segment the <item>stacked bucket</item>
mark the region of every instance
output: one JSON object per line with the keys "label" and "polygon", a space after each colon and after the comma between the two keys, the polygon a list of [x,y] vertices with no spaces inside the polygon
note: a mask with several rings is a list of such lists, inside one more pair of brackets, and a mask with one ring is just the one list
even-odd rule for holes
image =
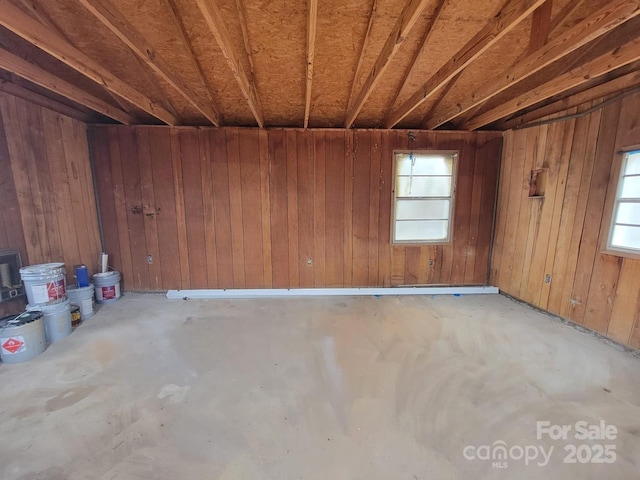
{"label": "stacked bucket", "polygon": [[94,314],[93,302],[94,286],[89,284],[87,268],[83,265],[76,266],[75,270],[77,285],[68,288],[66,282],[66,272],[64,263],[48,263],[22,267],[20,271],[28,301],[26,311],[18,315],[14,315],[0,319],[0,357],[3,363],[16,363],[30,360],[44,351],[47,345],[62,339],[70,334],[73,327]]}

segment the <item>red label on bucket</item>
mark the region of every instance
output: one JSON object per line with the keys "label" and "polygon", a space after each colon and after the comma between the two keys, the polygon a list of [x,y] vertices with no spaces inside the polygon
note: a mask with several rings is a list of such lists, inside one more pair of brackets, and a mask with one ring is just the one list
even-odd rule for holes
{"label": "red label on bucket", "polygon": [[102,296],[104,300],[116,299],[116,289],[115,285],[111,286],[105,286],[101,287],[102,289]]}
{"label": "red label on bucket", "polygon": [[9,339],[5,341],[2,345],[3,350],[6,350],[9,354],[14,354],[20,350],[24,344],[24,342],[17,338],[9,338]]}
{"label": "red label on bucket", "polygon": [[65,288],[65,284],[63,279],[55,281],[49,282],[47,284],[48,299],[53,300],[64,299],[66,294]]}

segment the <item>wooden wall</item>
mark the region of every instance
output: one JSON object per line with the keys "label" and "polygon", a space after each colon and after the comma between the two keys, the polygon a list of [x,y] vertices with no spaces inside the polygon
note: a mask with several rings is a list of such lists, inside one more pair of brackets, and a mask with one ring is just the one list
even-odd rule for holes
{"label": "wooden wall", "polygon": [[[106,246],[115,267],[122,271],[126,290],[152,290],[202,288],[271,288],[377,286],[429,284],[486,284],[497,175],[502,136],[495,133],[416,132],[412,141],[406,131],[214,129],[155,127],[91,127],[90,132]],[[393,149],[460,149],[453,244],[444,246],[390,247],[391,174]]]}
{"label": "wooden wall", "polygon": [[[611,194],[615,189],[617,174],[611,175],[617,151],[622,147],[640,144],[640,95],[633,95],[580,118],[533,128],[506,132],[501,173],[495,239],[491,271],[491,281],[506,293],[590,328],[625,344],[640,348],[640,260],[602,254],[600,250],[601,241],[608,232],[608,222],[602,219],[610,208]],[[544,199],[528,199],[528,182],[531,168],[549,167],[548,181]],[[581,105],[580,113],[602,101]],[[551,283],[545,283],[546,274],[551,275]],[[558,115],[577,112],[573,110]]]}
{"label": "wooden wall", "polygon": [[[7,94],[0,93],[0,206],[0,248],[19,248],[24,265],[58,261],[66,263],[68,281],[73,281],[73,265],[84,262],[93,274],[101,249],[98,228],[95,198],[88,152],[86,127],[83,123]],[[0,313],[22,308],[20,302],[9,302],[1,306]]]}

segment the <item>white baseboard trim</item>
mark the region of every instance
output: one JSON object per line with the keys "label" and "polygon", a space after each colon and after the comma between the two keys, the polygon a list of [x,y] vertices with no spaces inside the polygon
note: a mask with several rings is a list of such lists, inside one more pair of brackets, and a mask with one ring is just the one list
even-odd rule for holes
{"label": "white baseboard trim", "polygon": [[462,286],[458,287],[405,287],[383,288],[315,288],[283,289],[206,289],[184,290],[169,290],[166,295],[168,299],[219,299],[252,298],[299,297],[340,296],[363,296],[426,295],[457,295],[498,294],[499,288],[491,286]]}

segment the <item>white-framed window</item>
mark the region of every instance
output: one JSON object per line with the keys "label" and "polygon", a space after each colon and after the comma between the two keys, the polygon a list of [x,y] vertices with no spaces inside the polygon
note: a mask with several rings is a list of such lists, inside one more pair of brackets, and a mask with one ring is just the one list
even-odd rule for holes
{"label": "white-framed window", "polygon": [[609,233],[607,247],[607,251],[625,254],[640,255],[640,149],[624,153],[622,161]]}
{"label": "white-framed window", "polygon": [[455,176],[458,153],[454,151],[424,151],[402,152],[394,152],[394,183],[392,213],[392,243],[399,244],[450,243],[451,231],[455,190]]}

